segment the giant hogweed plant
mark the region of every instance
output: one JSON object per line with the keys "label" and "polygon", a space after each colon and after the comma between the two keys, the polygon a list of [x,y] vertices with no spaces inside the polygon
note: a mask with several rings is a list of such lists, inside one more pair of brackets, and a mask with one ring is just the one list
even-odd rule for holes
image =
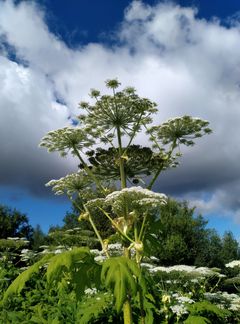
{"label": "giant hogweed plant", "polygon": [[[207,121],[197,118],[186,116],[170,119],[159,125],[152,125],[152,117],[157,111],[157,105],[148,99],[139,97],[133,88],[129,87],[119,91],[120,83],[116,79],[106,81],[106,85],[111,94],[101,95],[100,91],[92,89],[90,94],[92,103],[80,102],[81,114],[77,117],[78,122],[77,126],[67,127],[49,132],[42,140],[39,146],[47,148],[49,152],[59,152],[62,157],[72,154],[78,161],[78,171],[57,180],[51,180],[48,184],[58,196],[65,193],[79,211],[79,220],[87,220],[91,225],[98,239],[105,257],[102,262],[97,261],[87,247],[81,248],[76,248],[58,255],[50,255],[42,259],[22,273],[10,286],[3,297],[5,302],[13,293],[20,293],[30,276],[38,271],[44,264],[46,268],[46,278],[49,285],[59,286],[59,290],[67,282],[75,290],[77,300],[84,300],[84,291],[89,288],[97,288],[100,294],[106,292],[112,294],[116,311],[126,324],[135,321],[142,323],[152,323],[158,311],[154,298],[148,290],[145,276],[141,264],[142,257],[147,254],[149,242],[154,242],[154,225],[160,217],[160,206],[166,203],[167,198],[164,194],[153,192],[152,188],[162,171],[177,166],[180,152],[181,145],[192,146],[195,140],[203,135],[211,133]],[[124,246],[122,256],[111,256],[108,246],[111,237],[103,237],[96,224],[99,217],[104,217],[111,228],[113,235]],[[150,142],[149,147],[142,147],[136,143],[137,135],[144,130]],[[96,297],[92,302],[96,306],[96,310],[89,315],[88,320],[99,315]]]}

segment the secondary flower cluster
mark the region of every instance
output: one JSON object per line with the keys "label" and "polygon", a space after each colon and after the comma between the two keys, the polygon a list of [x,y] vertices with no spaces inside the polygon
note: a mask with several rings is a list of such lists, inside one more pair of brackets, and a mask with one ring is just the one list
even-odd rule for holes
{"label": "secondary flower cluster", "polygon": [[51,131],[44,136],[41,141],[39,146],[47,148],[50,153],[56,151],[60,152],[61,156],[66,156],[69,151],[73,154],[75,154],[74,150],[81,150],[94,144],[94,140],[90,139],[89,134],[85,130],[77,128],[69,127],[65,127],[54,131]]}
{"label": "secondary flower cluster", "polygon": [[154,126],[147,132],[156,137],[164,146],[173,142],[176,142],[176,145],[183,144],[189,146],[194,144],[194,139],[201,137],[205,134],[210,134],[212,129],[208,128],[209,122],[199,118],[195,118],[185,115],[187,116],[173,118],[169,119],[165,122],[158,126]]}
{"label": "secondary flower cluster", "polygon": [[234,260],[225,265],[226,267],[231,268],[240,267],[240,260]]}
{"label": "secondary flower cluster", "polygon": [[66,193],[71,196],[75,193],[87,188],[91,185],[91,181],[89,177],[84,173],[86,172],[81,171],[81,172],[70,174],[57,180],[53,180],[49,181],[46,185],[47,187],[51,186],[56,195],[60,195]]}
{"label": "secondary flower cluster", "polygon": [[168,273],[175,272],[182,272],[187,273],[192,275],[205,276],[219,276],[217,277],[225,276],[223,275],[218,272],[214,270],[216,269],[212,269],[205,267],[200,267],[184,265],[178,265],[167,267],[160,266],[156,266],[152,264],[146,263],[142,263],[142,266],[146,268],[147,268],[150,273],[164,272]]}
{"label": "secondary flower cluster", "polygon": [[128,209],[128,213],[134,212],[137,214],[150,213],[154,211],[162,205],[166,203],[168,197],[164,194],[160,193],[156,193],[147,189],[143,189],[143,188],[139,186],[137,187],[125,188],[119,191],[115,191],[111,193],[104,198],[95,199],[88,202],[86,205],[89,208],[96,207],[102,205],[102,207],[111,207],[112,210],[116,215],[121,216],[126,213],[126,208]]}

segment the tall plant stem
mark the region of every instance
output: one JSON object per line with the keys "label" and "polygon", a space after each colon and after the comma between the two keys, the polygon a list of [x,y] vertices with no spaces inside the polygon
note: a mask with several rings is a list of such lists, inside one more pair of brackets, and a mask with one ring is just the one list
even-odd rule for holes
{"label": "tall plant stem", "polygon": [[121,185],[121,189],[126,188],[126,176],[124,168],[124,161],[122,157],[123,153],[122,144],[121,136],[121,132],[119,126],[117,128],[118,147],[119,153],[119,163],[120,171]]}
{"label": "tall plant stem", "polygon": [[131,305],[129,300],[128,300],[124,303],[123,308],[123,312],[124,324],[130,324],[134,323],[132,321],[132,312]]}
{"label": "tall plant stem", "polygon": [[[124,161],[122,157],[123,152],[122,148],[121,133],[119,126],[117,128],[117,133],[119,152],[119,165],[120,169],[121,185],[121,189],[127,188],[126,187],[126,176],[124,168]],[[130,296],[128,296],[123,306],[123,312],[124,324],[132,324],[132,310],[130,300]],[[124,253],[127,258],[130,258],[130,254],[128,249],[126,248],[124,248]]]}

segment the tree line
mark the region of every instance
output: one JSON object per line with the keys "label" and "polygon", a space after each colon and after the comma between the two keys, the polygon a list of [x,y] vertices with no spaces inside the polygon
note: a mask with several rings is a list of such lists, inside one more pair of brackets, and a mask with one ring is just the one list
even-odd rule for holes
{"label": "tree line", "polygon": [[[151,231],[151,235],[148,239],[148,248],[158,260],[157,262],[161,265],[169,266],[177,264],[181,264],[222,268],[227,263],[233,260],[240,259],[240,247],[238,242],[231,231],[227,231],[221,236],[213,229],[207,227],[208,221],[201,215],[196,215],[194,208],[190,208],[185,200],[183,203],[173,199],[168,199],[167,204],[162,206],[159,220]],[[89,245],[93,248],[98,247],[98,243],[94,237],[88,222],[78,222],[79,211],[73,206],[71,211],[67,212],[63,220],[63,226],[50,226],[48,234],[44,233],[38,224],[34,229],[30,224],[27,215],[17,210],[4,205],[0,205],[0,227],[1,253],[7,248],[9,249],[9,244],[6,244],[6,239],[10,237],[25,237],[29,242],[29,248],[37,251],[42,245],[47,244],[51,245],[80,246]],[[102,237],[108,237],[111,233],[105,218],[100,217],[97,221],[97,225]],[[19,243],[18,246],[12,246],[12,249],[20,248]]]}

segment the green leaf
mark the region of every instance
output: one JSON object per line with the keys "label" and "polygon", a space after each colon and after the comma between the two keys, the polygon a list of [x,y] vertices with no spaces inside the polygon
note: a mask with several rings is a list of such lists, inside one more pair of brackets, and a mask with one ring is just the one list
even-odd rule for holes
{"label": "green leaf", "polygon": [[25,286],[26,282],[31,279],[31,278],[34,273],[38,273],[43,265],[47,263],[52,256],[52,254],[50,254],[43,257],[43,258],[34,264],[26,270],[19,275],[11,284],[6,291],[3,298],[2,303],[6,302],[7,298],[12,295],[15,294],[19,294]]}
{"label": "green leaf", "polygon": [[115,299],[115,304],[117,312],[121,311],[123,304],[126,300],[129,293],[132,297],[136,295],[137,291],[137,283],[136,279],[140,276],[140,270],[135,262],[123,256],[119,257],[116,257],[106,260],[103,264],[101,276],[102,281],[106,287],[112,288]]}
{"label": "green leaf", "polygon": [[191,316],[191,315],[187,318],[188,319],[184,321],[184,323],[189,324],[211,324],[211,320],[210,322],[206,317],[198,316]]}
{"label": "green leaf", "polygon": [[221,323],[225,323],[226,317],[230,316],[231,312],[226,309],[221,309],[217,306],[205,300],[204,301],[200,301],[188,306],[188,311],[193,315],[206,317],[211,320],[210,323],[213,322]]}
{"label": "green leaf", "polygon": [[97,318],[99,319],[104,312],[110,307],[112,299],[112,295],[109,293],[104,292],[100,292],[90,297],[84,298],[82,302],[81,303],[78,313],[78,319],[79,317],[78,323],[81,324],[86,324],[90,323],[90,321]]}
{"label": "green leaf", "polygon": [[153,296],[152,295],[148,293],[147,295],[144,295],[143,302],[144,309],[146,316],[145,314],[145,319],[147,324],[153,324],[154,322],[154,312],[156,309],[156,307],[153,302],[154,300]]}
{"label": "green leaf", "polygon": [[82,295],[86,287],[91,287],[93,281],[96,285],[100,284],[100,274],[101,266],[94,261],[94,256],[90,253],[89,248],[82,247],[80,248],[76,248],[70,251],[65,252],[55,256],[51,259],[47,269],[47,280],[49,284],[60,284],[62,281],[67,279],[74,288],[78,298]]}

